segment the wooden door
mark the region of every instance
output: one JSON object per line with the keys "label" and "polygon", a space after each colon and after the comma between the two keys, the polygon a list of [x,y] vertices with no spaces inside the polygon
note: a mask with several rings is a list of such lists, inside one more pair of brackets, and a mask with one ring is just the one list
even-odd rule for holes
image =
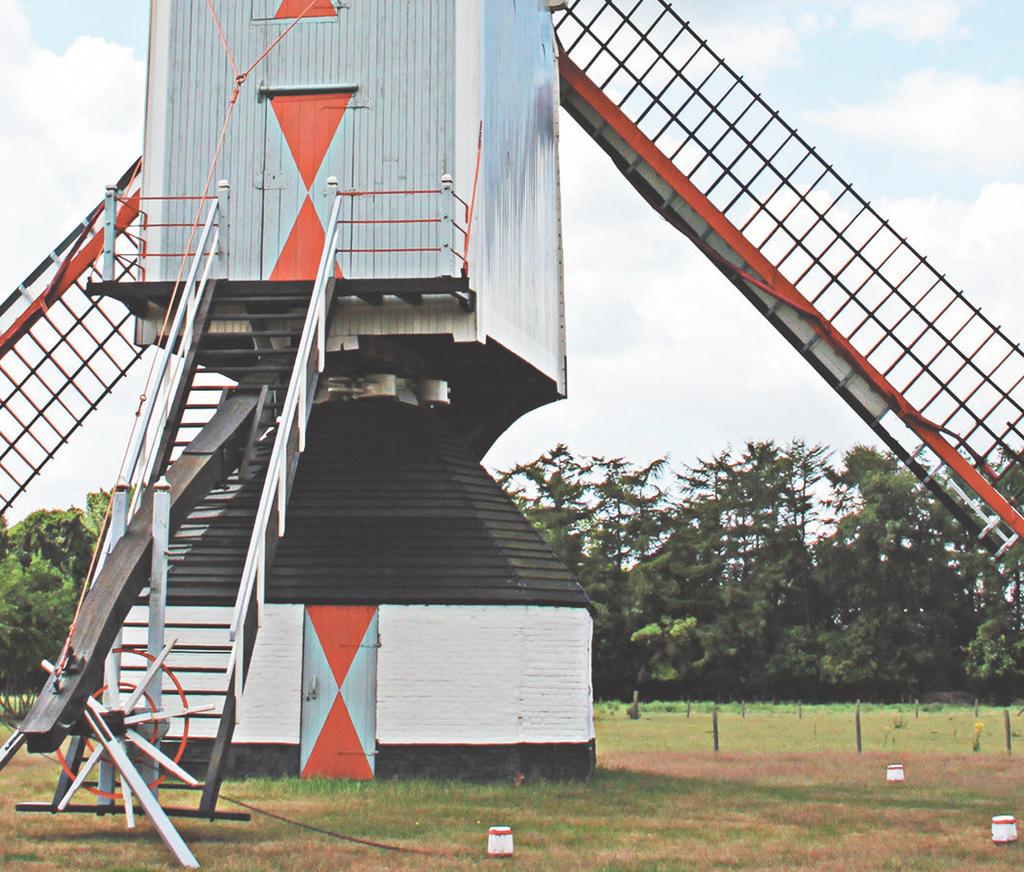
{"label": "wooden door", "polygon": [[325,195],[327,178],[335,176],[344,188],[352,173],[352,141],[345,118],[352,94],[347,93],[281,93],[268,97],[264,166],[261,181],[263,193],[262,278],[270,280],[309,280],[314,279],[325,241],[325,226],[333,205]]}
{"label": "wooden door", "polygon": [[368,780],[374,777],[376,745],[376,680],[378,637],[378,619],[376,606],[308,606],[305,617],[303,661],[303,695],[300,748],[302,777],[323,777]]}

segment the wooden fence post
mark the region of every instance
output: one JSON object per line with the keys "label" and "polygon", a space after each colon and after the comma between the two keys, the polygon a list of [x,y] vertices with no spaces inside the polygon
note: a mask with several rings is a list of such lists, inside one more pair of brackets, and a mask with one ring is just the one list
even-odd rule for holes
{"label": "wooden fence post", "polygon": [[802,700],[798,702],[798,719],[802,719]]}
{"label": "wooden fence post", "polygon": [[640,715],[639,706],[639,692],[634,689],[632,703],[627,710],[627,716],[631,719],[639,719]]}
{"label": "wooden fence post", "polygon": [[719,736],[718,715],[717,704],[713,708],[712,716],[713,728],[713,738],[714,750],[717,754],[719,750]]}
{"label": "wooden fence post", "polygon": [[687,700],[686,707],[686,718],[690,720],[691,712],[691,704],[690,700]]}
{"label": "wooden fence post", "polygon": [[1009,709],[1007,707],[1004,711],[1004,723],[1006,750],[1007,754],[1012,754],[1012,737],[1010,715]]}
{"label": "wooden fence post", "polygon": [[745,719],[746,705],[745,701],[741,701],[741,717]]}
{"label": "wooden fence post", "polygon": [[920,703],[919,699],[915,699],[915,719],[919,719],[919,713]]}
{"label": "wooden fence post", "polygon": [[974,709],[974,716],[976,720],[979,715],[979,702],[978,698],[975,698]]}
{"label": "wooden fence post", "polygon": [[861,714],[859,699],[856,704],[855,719],[856,744],[858,754],[862,754]]}

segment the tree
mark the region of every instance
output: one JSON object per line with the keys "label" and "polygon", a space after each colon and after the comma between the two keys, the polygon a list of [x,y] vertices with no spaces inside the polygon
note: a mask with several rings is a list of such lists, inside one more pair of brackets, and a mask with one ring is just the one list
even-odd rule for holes
{"label": "tree", "polygon": [[976,690],[988,694],[993,694],[1004,702],[1014,699],[1022,684],[1021,679],[1024,674],[1024,642],[1019,631],[1014,626],[1014,616],[1010,606],[992,608],[992,614],[980,623],[975,636],[967,646],[965,663],[966,671]]}
{"label": "tree", "polygon": [[803,637],[786,634],[789,626],[810,620],[816,611],[810,547],[818,519],[815,489],[825,476],[827,450],[797,441],[782,449],[773,442],[749,442],[739,454],[728,451],[684,471],[680,479],[682,498],[673,536],[683,539],[676,553],[691,560],[689,566],[676,565],[671,571],[678,584],[677,600],[684,614],[698,618],[697,638],[702,655],[694,665],[708,684],[723,692],[766,695],[784,687],[791,678],[785,671],[786,659],[772,658],[784,637],[790,646]]}
{"label": "tree", "polygon": [[74,581],[62,573],[42,557],[33,557],[26,566],[17,556],[10,554],[0,562],[0,686],[7,691],[21,691],[33,689],[41,683],[42,675],[39,664],[44,657],[55,658],[73,614],[78,591]]}
{"label": "tree", "polygon": [[670,476],[664,458],[642,467],[623,459],[576,456],[564,445],[506,474],[503,482],[587,590],[594,607],[594,686],[599,695],[628,696],[640,681],[648,694],[783,696],[803,698],[885,698],[972,686],[1006,698],[1024,687],[1024,548],[1009,553],[1003,575],[931,492],[889,454],[867,446],[855,446],[834,466],[826,448],[797,440],[785,446],[759,440],[722,452]]}
{"label": "tree", "polygon": [[816,555],[820,583],[832,610],[823,634],[822,679],[838,692],[869,697],[886,697],[963,686],[962,651],[974,634],[981,580],[991,567],[990,558],[969,541],[946,509],[891,456],[861,445],[846,454],[843,467],[833,475],[834,505],[841,514],[834,533],[817,544]]}
{"label": "tree", "polygon": [[88,494],[88,511],[77,509],[35,511],[8,529],[0,523],[0,688],[19,691],[34,689],[40,682],[39,660],[56,657],[74,614],[76,603],[90,565],[102,516],[105,512],[107,494]]}

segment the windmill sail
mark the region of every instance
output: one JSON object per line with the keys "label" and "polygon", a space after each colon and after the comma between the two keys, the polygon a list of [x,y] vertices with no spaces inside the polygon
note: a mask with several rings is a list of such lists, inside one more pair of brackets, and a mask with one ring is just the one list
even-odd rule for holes
{"label": "windmill sail", "polygon": [[601,146],[646,201],[705,254],[895,452],[992,551],[1001,556],[1024,532],[1020,503],[1004,484],[1024,444],[1024,353],[869,204],[663,0],[576,0],[558,17],[562,105]]}
{"label": "windmill sail", "polygon": [[[101,202],[0,305],[0,514],[4,513],[120,381],[143,352],[132,340],[133,318],[125,306],[115,300],[89,296],[88,282],[101,276],[100,263],[104,256],[105,231],[102,221],[104,209]],[[120,195],[115,226],[116,234],[128,240],[129,253],[121,256],[116,264],[117,276],[134,276],[138,266],[138,252],[127,231],[140,212],[136,181],[141,163],[135,161],[116,187]]]}

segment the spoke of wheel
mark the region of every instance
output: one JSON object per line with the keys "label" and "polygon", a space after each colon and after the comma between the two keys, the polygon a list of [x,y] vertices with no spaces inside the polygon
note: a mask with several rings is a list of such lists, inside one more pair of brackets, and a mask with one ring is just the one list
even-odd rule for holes
{"label": "spoke of wheel", "polygon": [[97,745],[92,752],[88,759],[80,766],[79,771],[66,793],[57,805],[57,809],[61,811],[65,810],[76,792],[79,790],[94,767],[100,760],[103,751],[102,746]]}
{"label": "spoke of wheel", "polygon": [[[145,692],[151,681],[162,667],[164,662],[176,643],[177,639],[170,639],[157,657],[150,664],[142,678],[121,707],[126,712],[132,711]],[[159,700],[157,704],[159,708]]]}
{"label": "spoke of wheel", "polygon": [[178,778],[192,787],[197,787],[199,782],[180,766],[171,758],[165,754],[134,730],[128,729],[126,735],[127,739],[149,757]]}
{"label": "spoke of wheel", "polygon": [[147,712],[129,716],[125,718],[125,725],[129,727],[139,725],[159,722],[178,717],[184,717],[216,710],[213,704],[185,709],[177,712]]}
{"label": "spoke of wheel", "polygon": [[198,869],[199,863],[164,811],[141,775],[102,719],[102,710],[95,701],[89,697],[85,714],[86,720],[126,782],[135,792],[145,813],[177,861],[183,866]]}
{"label": "spoke of wheel", "polygon": [[135,828],[135,822],[133,804],[133,794],[130,786],[122,777],[121,782],[124,805],[125,812],[126,826],[129,830]]}

